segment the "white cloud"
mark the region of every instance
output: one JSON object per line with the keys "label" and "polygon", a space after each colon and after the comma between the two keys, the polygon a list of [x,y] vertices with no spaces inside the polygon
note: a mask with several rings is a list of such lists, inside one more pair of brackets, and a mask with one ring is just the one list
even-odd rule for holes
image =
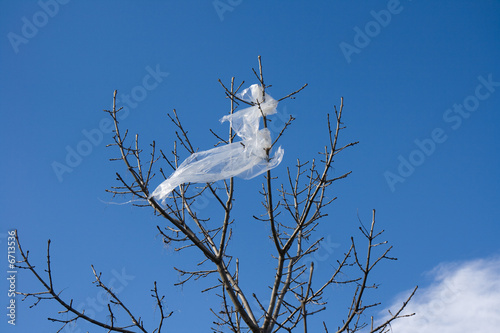
{"label": "white cloud", "polygon": [[[419,289],[404,313],[417,313],[413,317],[399,319],[392,323],[392,333],[410,333],[433,332],[447,333],[478,332],[484,333],[500,332],[500,257],[481,259],[458,263],[441,264],[429,273],[434,280],[430,286]],[[389,308],[394,311],[401,305],[404,299],[404,294]],[[387,315],[387,309],[383,312]]]}

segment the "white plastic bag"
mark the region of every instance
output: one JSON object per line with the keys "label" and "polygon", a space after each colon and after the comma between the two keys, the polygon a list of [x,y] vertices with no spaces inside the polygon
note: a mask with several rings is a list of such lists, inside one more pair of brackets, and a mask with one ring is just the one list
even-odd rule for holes
{"label": "white plastic bag", "polygon": [[203,183],[214,182],[233,177],[239,177],[245,179],[251,179],[279,165],[283,157],[284,151],[280,146],[272,157],[267,157],[266,150],[272,146],[271,134],[267,128],[259,129],[259,122],[263,114],[267,116],[276,113],[277,101],[267,94],[263,97],[262,87],[255,84],[243,91],[238,97],[256,105],[225,116],[219,121],[223,122],[229,121],[230,125],[242,141],[236,142],[193,154],[185,160],[181,164],[172,175],[157,187],[151,196],[158,200],[163,200],[178,186],[184,183]]}

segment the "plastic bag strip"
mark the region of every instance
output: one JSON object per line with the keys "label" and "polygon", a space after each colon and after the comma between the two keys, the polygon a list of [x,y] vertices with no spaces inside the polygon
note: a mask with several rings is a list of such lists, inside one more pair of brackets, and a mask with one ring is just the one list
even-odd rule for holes
{"label": "plastic bag strip", "polygon": [[252,85],[237,96],[256,105],[225,116],[219,121],[223,122],[229,121],[231,127],[243,141],[236,142],[204,151],[194,153],[181,163],[174,173],[157,187],[151,196],[158,200],[163,200],[178,186],[185,183],[209,183],[233,177],[239,177],[245,179],[251,179],[275,167],[281,163],[285,151],[280,146],[271,158],[267,156],[267,151],[272,145],[271,135],[267,128],[259,129],[260,117],[275,114],[278,102],[268,95],[263,95],[262,87],[258,85]]}

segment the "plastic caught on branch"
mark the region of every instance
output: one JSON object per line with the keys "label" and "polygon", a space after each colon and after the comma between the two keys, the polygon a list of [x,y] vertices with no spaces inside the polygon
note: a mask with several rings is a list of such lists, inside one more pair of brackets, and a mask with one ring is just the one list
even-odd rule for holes
{"label": "plastic caught on branch", "polygon": [[243,141],[236,142],[204,151],[194,153],[181,164],[172,175],[157,187],[151,196],[158,200],[163,200],[178,186],[185,183],[209,183],[233,177],[239,177],[245,179],[251,179],[279,165],[285,152],[280,146],[271,158],[268,154],[272,144],[270,132],[267,128],[259,129],[260,117],[275,114],[278,102],[268,95],[264,94],[261,86],[255,84],[241,92],[238,97],[253,104],[253,106],[223,117],[220,122],[229,121],[232,128]]}

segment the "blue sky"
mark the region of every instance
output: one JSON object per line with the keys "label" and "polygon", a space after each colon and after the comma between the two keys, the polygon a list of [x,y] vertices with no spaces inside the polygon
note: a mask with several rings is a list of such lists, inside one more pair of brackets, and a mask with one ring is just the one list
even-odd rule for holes
{"label": "blue sky", "polygon": [[[0,86],[1,133],[3,145],[0,243],[6,252],[8,230],[18,229],[24,247],[30,249],[32,260],[43,267],[47,239],[51,238],[56,289],[88,307],[99,294],[92,282],[91,263],[103,274],[104,280],[123,286],[121,296],[140,314],[151,329],[158,318],[148,293],[156,279],[174,315],[165,323],[171,332],[206,332],[213,319],[206,304],[219,307],[214,293],[199,294],[211,281],[196,281],[181,288],[171,286],[180,279],[171,266],[189,265],[200,256],[193,250],[180,254],[162,246],[155,227],[160,222],[149,209],[132,208],[125,198],[113,198],[103,191],[115,184],[115,171],[125,171],[119,163],[107,161],[116,152],[104,146],[112,140],[103,110],[111,106],[113,91],[117,89],[120,102],[129,109],[121,124],[139,135],[145,146],[153,139],[168,152],[175,137],[166,113],[175,108],[191,133],[193,143],[204,151],[217,142],[208,129],[225,133],[227,125],[218,121],[230,108],[217,79],[228,82],[233,75],[246,86],[257,83],[250,68],[257,66],[257,56],[261,54],[270,95],[278,99],[308,82],[308,87],[294,99],[280,102],[275,120],[276,128],[290,114],[297,119],[280,142],[286,153],[275,174],[284,175],[285,166],[293,166],[297,158],[311,160],[326,142],[326,115],[344,96],[346,129],[341,141],[361,143],[338,157],[334,169],[339,174],[352,170],[352,175],[332,189],[331,196],[338,196],[316,236],[327,240],[317,261],[318,283],[349,245],[351,234],[359,238],[357,214],[368,224],[372,209],[377,209],[377,220],[399,261],[383,264],[374,278],[382,286],[373,296],[382,301],[381,311],[417,284],[422,288],[415,301],[430,331],[444,331],[440,321],[453,311],[437,311],[432,304],[458,304],[445,327],[454,332],[465,332],[465,313],[477,311],[484,295],[500,295],[499,279],[500,145],[498,130],[500,123],[500,3],[496,1],[315,1],[220,1],[228,6],[217,10],[213,1],[111,1],[42,0],[38,1],[1,1]],[[235,227],[234,254],[247,255],[241,271],[249,275],[244,286],[264,297],[273,269],[265,225],[248,217],[262,212],[257,194],[263,177],[237,181],[241,218]],[[7,324],[4,314],[1,327],[9,332],[57,331],[58,327],[45,319],[61,309],[48,302],[30,310],[27,302],[18,305],[16,327]],[[17,276],[18,289],[34,291],[41,287],[24,271]],[[326,319],[333,329],[340,319],[332,312],[319,315],[315,325]],[[486,314],[479,324],[498,326],[498,313]],[[203,214],[212,215],[210,200],[199,205]],[[397,332],[413,332],[410,323],[401,322]],[[348,300],[343,304],[332,304],[332,309],[346,310]],[[444,297],[441,291],[454,289],[454,298]],[[499,308],[498,297],[492,297],[491,308]],[[489,286],[487,293],[473,280]],[[489,326],[477,326],[477,331],[488,331]],[[93,329],[80,322],[78,329]],[[97,317],[106,315],[96,307]],[[1,290],[9,289],[4,279]]]}

